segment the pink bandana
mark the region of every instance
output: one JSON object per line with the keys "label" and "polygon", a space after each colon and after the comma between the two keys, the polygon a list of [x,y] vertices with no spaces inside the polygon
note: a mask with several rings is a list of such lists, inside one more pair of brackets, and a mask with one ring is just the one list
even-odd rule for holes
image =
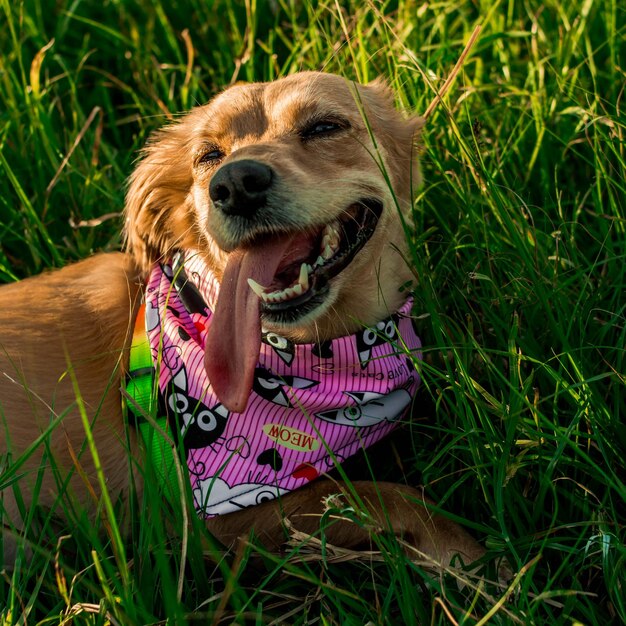
{"label": "pink bandana", "polygon": [[386,435],[407,412],[420,381],[409,354],[421,359],[420,344],[410,318],[411,300],[390,318],[353,335],[318,344],[296,344],[271,332],[264,332],[252,391],[245,413],[230,413],[213,393],[204,368],[204,346],[220,284],[197,254],[187,256],[154,268],[149,278],[146,296],[146,326],[160,394],[159,402],[167,413],[173,431],[182,435],[197,513],[207,517],[235,511],[294,490]]}

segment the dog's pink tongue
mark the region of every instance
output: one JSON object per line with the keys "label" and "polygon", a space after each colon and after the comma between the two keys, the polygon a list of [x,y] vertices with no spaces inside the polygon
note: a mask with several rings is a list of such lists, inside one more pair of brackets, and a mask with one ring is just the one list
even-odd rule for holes
{"label": "dog's pink tongue", "polygon": [[261,339],[260,300],[247,283],[250,277],[261,285],[269,286],[293,236],[287,236],[250,249],[233,251],[229,254],[205,347],[205,368],[214,391],[221,402],[229,411],[241,413],[246,408],[253,383],[254,371],[258,361]]}

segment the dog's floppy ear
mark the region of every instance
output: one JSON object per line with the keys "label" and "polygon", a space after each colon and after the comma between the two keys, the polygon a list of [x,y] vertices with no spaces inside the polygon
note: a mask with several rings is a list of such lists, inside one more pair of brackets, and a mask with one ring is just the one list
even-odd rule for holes
{"label": "dog's floppy ear", "polygon": [[379,76],[362,89],[361,95],[368,120],[385,147],[391,160],[390,165],[398,177],[395,182],[403,189],[403,183],[409,182],[412,196],[416,193],[422,179],[418,155],[418,148],[425,120],[417,115],[404,116],[396,109],[393,92],[385,78]]}
{"label": "dog's floppy ear", "polygon": [[167,255],[180,245],[192,227],[191,219],[192,210],[188,198],[192,183],[192,161],[189,143],[190,135],[186,118],[153,133],[141,154],[141,159],[130,177],[125,209],[125,246],[143,269],[147,269],[156,261]]}
{"label": "dog's floppy ear", "polygon": [[[387,80],[384,76],[379,76],[365,86],[367,90],[375,94],[379,98],[381,102],[386,102],[388,107],[395,109],[395,102],[394,93]],[[425,122],[424,118],[423,118],[418,115],[411,115],[405,119],[405,122],[413,126],[413,132],[419,136],[419,132]]]}

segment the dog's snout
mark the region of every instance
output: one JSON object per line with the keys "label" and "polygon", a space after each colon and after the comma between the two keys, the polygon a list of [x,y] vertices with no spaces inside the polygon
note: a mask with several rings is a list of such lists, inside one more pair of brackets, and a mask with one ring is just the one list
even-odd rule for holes
{"label": "dog's snout", "polygon": [[272,184],[274,177],[273,170],[265,164],[254,160],[246,159],[223,165],[215,174],[210,181],[209,190],[210,197],[216,207],[227,215],[238,215],[250,218],[258,209],[266,204],[268,192]]}

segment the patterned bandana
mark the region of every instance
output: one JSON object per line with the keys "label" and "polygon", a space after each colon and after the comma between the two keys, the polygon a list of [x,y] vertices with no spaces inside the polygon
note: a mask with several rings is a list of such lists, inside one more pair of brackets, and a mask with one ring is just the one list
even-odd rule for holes
{"label": "patterned bandana", "polygon": [[274,333],[264,332],[252,391],[245,413],[230,413],[213,393],[204,368],[204,347],[214,305],[218,297],[219,283],[198,255],[187,254],[171,263],[154,267],[145,293],[145,323],[152,361],[158,377],[158,409],[184,450],[197,512],[206,517],[228,513],[282,495],[303,485],[385,436],[407,412],[420,381],[411,359],[420,358],[420,342],[410,320],[411,300],[390,318],[356,334],[317,344],[296,344]]}

